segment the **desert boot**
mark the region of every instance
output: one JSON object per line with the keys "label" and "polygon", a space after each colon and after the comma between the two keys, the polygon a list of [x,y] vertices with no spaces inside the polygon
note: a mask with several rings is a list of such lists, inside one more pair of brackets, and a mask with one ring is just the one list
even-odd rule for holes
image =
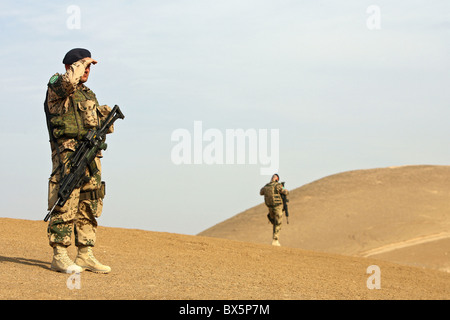
{"label": "desert boot", "polygon": [[102,264],[96,259],[93,253],[92,246],[79,246],[78,249],[78,254],[76,258],[75,263],[79,266],[83,268],[83,270],[86,270],[97,273],[108,273],[112,270],[111,269],[110,267]]}
{"label": "desert boot", "polygon": [[65,246],[59,245],[55,245],[53,248],[54,256],[53,254],[53,259],[51,265],[51,270],[57,271],[58,272],[71,273],[76,272],[74,273],[79,273],[83,271],[83,269],[75,264],[69,257],[68,254],[67,249]]}

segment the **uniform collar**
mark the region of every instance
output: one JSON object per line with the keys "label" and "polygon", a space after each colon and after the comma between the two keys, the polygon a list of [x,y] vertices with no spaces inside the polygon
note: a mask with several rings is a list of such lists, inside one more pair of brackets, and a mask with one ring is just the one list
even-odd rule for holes
{"label": "uniform collar", "polygon": [[83,84],[85,83],[80,83],[82,84],[78,84],[77,88],[78,90],[89,91],[90,89],[85,85]]}

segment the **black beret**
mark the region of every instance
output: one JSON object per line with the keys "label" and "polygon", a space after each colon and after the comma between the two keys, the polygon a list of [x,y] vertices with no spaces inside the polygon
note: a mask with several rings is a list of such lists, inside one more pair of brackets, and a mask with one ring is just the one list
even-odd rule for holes
{"label": "black beret", "polygon": [[70,65],[79,60],[87,57],[91,57],[91,53],[86,49],[80,48],[75,48],[66,53],[66,54],[63,60],[63,64],[67,64]]}

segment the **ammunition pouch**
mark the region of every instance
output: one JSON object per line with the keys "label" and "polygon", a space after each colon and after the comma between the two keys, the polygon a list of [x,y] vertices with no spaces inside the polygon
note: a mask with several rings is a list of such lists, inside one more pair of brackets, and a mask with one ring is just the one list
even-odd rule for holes
{"label": "ammunition pouch", "polygon": [[80,132],[75,115],[72,113],[68,113],[63,115],[55,116],[50,119],[50,123],[52,124],[54,137],[57,139],[61,137],[70,138],[76,138],[79,136]]}
{"label": "ammunition pouch", "polygon": [[99,189],[88,191],[84,191],[80,192],[80,196],[79,199],[80,201],[85,200],[95,200],[102,199],[105,197],[106,193],[106,186],[104,181],[101,182],[101,186]]}
{"label": "ammunition pouch", "polygon": [[77,106],[79,111],[81,114],[81,118],[84,128],[96,128],[99,124],[99,122],[97,114],[97,108],[96,104],[94,100],[83,100],[85,101],[81,101],[77,102]]}

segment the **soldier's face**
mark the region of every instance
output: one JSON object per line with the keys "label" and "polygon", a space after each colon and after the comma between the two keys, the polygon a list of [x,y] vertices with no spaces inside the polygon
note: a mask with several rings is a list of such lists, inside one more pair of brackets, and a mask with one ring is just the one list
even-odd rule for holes
{"label": "soldier's face", "polygon": [[86,68],[84,73],[80,79],[80,83],[85,83],[88,79],[90,73],[90,69],[91,65],[89,64]]}

